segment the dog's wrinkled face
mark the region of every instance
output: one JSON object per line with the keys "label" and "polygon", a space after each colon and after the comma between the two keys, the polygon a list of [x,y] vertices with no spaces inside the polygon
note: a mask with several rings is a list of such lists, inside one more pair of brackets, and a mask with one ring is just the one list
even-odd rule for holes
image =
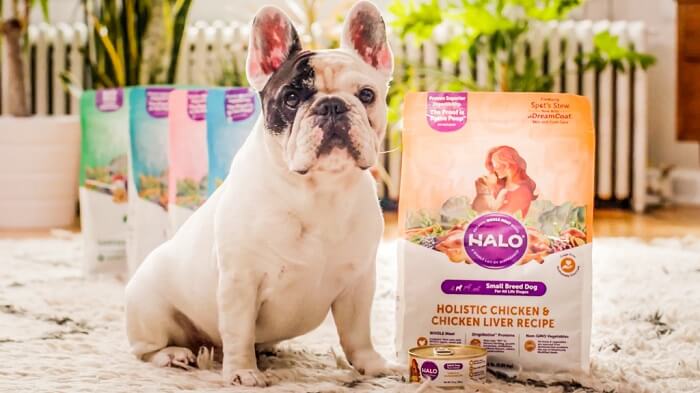
{"label": "dog's wrinkled face", "polygon": [[298,36],[288,18],[278,8],[266,7],[259,12],[253,23],[247,68],[250,84],[261,92],[265,126],[269,134],[266,139],[268,146],[280,155],[287,167],[292,171],[302,174],[315,171],[337,173],[353,168],[367,169],[375,163],[386,126],[386,109],[385,98],[393,67],[393,58],[386,39],[385,24],[377,8],[369,2],[360,2],[353,7],[346,18],[340,49],[319,51],[302,51]]}

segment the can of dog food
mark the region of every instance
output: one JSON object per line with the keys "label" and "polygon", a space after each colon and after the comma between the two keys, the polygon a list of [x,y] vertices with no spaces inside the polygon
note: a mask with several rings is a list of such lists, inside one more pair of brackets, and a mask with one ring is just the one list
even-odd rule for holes
{"label": "can of dog food", "polygon": [[410,374],[409,381],[419,383],[426,379],[430,379],[437,386],[447,388],[462,388],[466,381],[484,382],[486,376],[487,356],[487,351],[481,347],[462,345],[429,345],[412,348],[408,352]]}

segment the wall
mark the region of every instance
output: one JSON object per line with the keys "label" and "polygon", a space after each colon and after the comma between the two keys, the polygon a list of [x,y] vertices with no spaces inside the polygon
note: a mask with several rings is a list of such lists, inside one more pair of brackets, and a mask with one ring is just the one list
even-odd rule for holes
{"label": "wall", "polygon": [[589,0],[581,11],[577,13],[577,17],[592,19],[640,20],[645,22],[648,30],[647,50],[657,57],[657,62],[649,71],[649,105],[650,109],[649,122],[649,157],[651,165],[672,165],[691,168],[700,168],[700,148],[697,143],[680,143],[676,141],[676,51],[676,32],[677,6],[675,0]]}
{"label": "wall", "polygon": [[[276,0],[266,0],[262,1],[248,0],[192,0],[192,20],[234,20],[249,21],[260,6],[270,4],[280,7],[290,14],[293,14],[288,4],[302,1]],[[80,6],[80,0],[50,0],[50,10],[52,22],[69,22],[82,20],[82,12]],[[355,2],[351,0],[338,0],[336,1],[322,1],[320,16],[328,16],[341,13]],[[377,4],[384,7],[391,0],[373,0]],[[39,12],[35,10],[34,17],[35,22],[41,20]],[[5,11],[10,9],[10,1],[5,1]]]}

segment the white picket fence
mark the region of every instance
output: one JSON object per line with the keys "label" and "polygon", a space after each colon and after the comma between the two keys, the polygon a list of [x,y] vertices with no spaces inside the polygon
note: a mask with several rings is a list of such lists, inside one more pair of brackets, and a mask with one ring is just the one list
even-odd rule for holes
{"label": "white picket fence", "polygon": [[[608,67],[601,72],[580,69],[575,59],[579,53],[593,49],[593,37],[596,32],[607,30],[620,37],[621,42],[633,44],[637,50],[644,51],[646,47],[646,31],[642,22],[619,22],[563,21],[534,26],[517,54],[518,66],[522,68],[528,55],[544,65],[542,71],[554,75],[554,91],[581,94],[589,97],[594,107],[597,130],[597,158],[596,195],[599,200],[631,205],[637,211],[644,210],[646,159],[648,123],[647,74],[641,69],[625,72]],[[27,65],[28,99],[34,112],[40,114],[59,114],[78,113],[77,103],[63,89],[58,75],[68,69],[76,81],[81,81],[86,71],[81,49],[86,43],[86,30],[83,24],[62,24],[54,25],[41,24],[32,26],[29,31],[31,60]],[[248,26],[239,23],[218,21],[213,23],[195,22],[189,27],[182,52],[177,77],[178,83],[214,85],[224,80],[221,75],[244,71],[247,48]],[[403,60],[396,69],[397,74],[403,72],[401,63],[423,67],[437,68],[460,75],[471,73],[479,83],[485,83],[487,75],[487,62],[484,54],[478,54],[474,63],[465,55],[456,65],[439,58],[438,45],[431,41],[418,46],[392,35],[391,42],[395,55]],[[394,150],[384,156],[384,166],[392,180],[392,185],[381,188],[382,197],[395,200],[398,196],[398,181],[400,174],[400,151]],[[0,113],[6,109],[7,96],[4,88],[0,97]],[[427,79],[421,82],[425,90],[436,89],[433,81]],[[6,77],[3,71],[3,86]]]}

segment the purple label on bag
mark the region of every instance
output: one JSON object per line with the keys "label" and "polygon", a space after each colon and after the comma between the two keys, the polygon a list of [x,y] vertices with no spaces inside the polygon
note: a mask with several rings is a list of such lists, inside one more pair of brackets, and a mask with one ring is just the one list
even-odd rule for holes
{"label": "purple label on bag", "polygon": [[435,130],[442,132],[452,132],[460,129],[466,124],[467,118],[467,92],[429,92],[427,95],[427,111],[426,115],[428,124]]}
{"label": "purple label on bag", "polygon": [[439,373],[439,370],[437,366],[434,362],[430,361],[425,361],[421,366],[421,375],[424,377],[429,378],[432,380],[436,379]]}
{"label": "purple label on bag", "polygon": [[508,296],[543,296],[547,290],[546,284],[542,282],[524,281],[494,281],[488,280],[484,281],[480,280],[444,280],[441,285],[442,292],[449,295],[485,295]]}
{"label": "purple label on bag", "polygon": [[148,88],[145,90],[146,96],[146,109],[150,116],[157,118],[167,118],[169,111],[169,94],[174,88],[159,87],[157,88]]}
{"label": "purple label on bag", "polygon": [[528,236],[525,227],[516,219],[510,215],[498,213],[491,213],[480,216],[470,223],[465,232],[464,239],[464,245],[466,253],[472,261],[480,266],[490,269],[501,269],[509,267],[519,261],[528,249]]}
{"label": "purple label on bag", "polygon": [[97,90],[95,96],[95,103],[98,110],[102,112],[111,112],[119,110],[123,104],[123,89],[116,88],[114,89],[105,89]]}
{"label": "purple label on bag", "polygon": [[187,106],[188,114],[191,119],[195,121],[202,121],[206,119],[206,114],[207,90],[197,90],[195,91],[188,91],[187,98]]}
{"label": "purple label on bag", "polygon": [[235,89],[226,90],[225,99],[225,108],[226,118],[232,121],[242,121],[252,116],[255,110],[255,92],[246,88],[239,88]]}
{"label": "purple label on bag", "polygon": [[459,363],[447,363],[443,365],[446,370],[460,370],[463,368],[463,364]]}

